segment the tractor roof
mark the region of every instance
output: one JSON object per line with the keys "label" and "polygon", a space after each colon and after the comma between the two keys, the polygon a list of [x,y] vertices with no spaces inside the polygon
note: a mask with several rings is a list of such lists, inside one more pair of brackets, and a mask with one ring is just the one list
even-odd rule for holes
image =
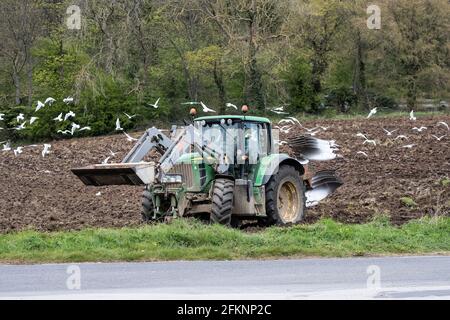
{"label": "tractor roof", "polygon": [[195,121],[201,121],[205,120],[206,121],[211,120],[232,119],[238,119],[244,121],[258,122],[267,123],[271,123],[269,119],[268,118],[252,116],[229,115],[228,115],[219,115],[215,116],[207,116],[196,118]]}

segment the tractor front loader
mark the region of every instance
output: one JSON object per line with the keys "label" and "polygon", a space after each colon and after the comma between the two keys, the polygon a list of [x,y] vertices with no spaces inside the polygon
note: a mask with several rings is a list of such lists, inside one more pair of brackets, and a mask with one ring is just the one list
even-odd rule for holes
{"label": "tractor front loader", "polygon": [[[203,117],[195,119],[192,125],[181,128],[173,127],[169,137],[156,128],[148,129],[120,164],[95,165],[72,170],[85,185],[92,186],[119,185],[135,185],[144,187],[142,199],[142,213],[144,221],[159,220],[174,217],[193,216],[216,223],[227,225],[237,225],[240,220],[258,220],[268,225],[297,223],[304,218],[306,207],[315,205],[336,190],[342,183],[332,171],[322,171],[308,178],[306,164],[309,160],[326,160],[335,158],[335,143],[309,137],[293,141],[296,158],[277,152],[276,133],[272,129],[270,121],[266,118],[234,115]],[[162,156],[158,162],[142,162],[151,149],[156,149]]]}

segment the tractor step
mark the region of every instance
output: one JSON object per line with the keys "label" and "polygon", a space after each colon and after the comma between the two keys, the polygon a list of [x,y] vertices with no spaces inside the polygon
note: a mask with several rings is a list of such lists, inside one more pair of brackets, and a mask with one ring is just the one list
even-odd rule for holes
{"label": "tractor step", "polygon": [[139,162],[141,163],[102,164],[89,166],[82,168],[76,168],[71,170],[85,185],[90,186],[126,185],[145,185],[153,183],[155,176],[155,164],[153,163]]}

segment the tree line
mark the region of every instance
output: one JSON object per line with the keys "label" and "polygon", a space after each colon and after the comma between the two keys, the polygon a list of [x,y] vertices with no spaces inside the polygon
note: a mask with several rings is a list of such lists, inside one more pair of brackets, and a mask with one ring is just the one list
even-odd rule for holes
{"label": "tree line", "polygon": [[[186,118],[187,110],[181,103],[188,101],[202,101],[219,112],[229,112],[225,106],[227,102],[250,105],[256,114],[266,114],[270,108],[284,106],[291,113],[349,112],[377,107],[395,109],[401,100],[414,110],[419,99],[447,99],[450,86],[449,0],[380,0],[376,1],[350,0],[40,0],[1,0],[0,7],[0,111],[6,114],[6,127],[15,125],[14,120],[18,112],[31,113],[37,101],[52,97],[59,101],[68,96],[75,97],[75,108],[81,122],[92,126],[92,135],[113,131],[112,123],[123,112],[140,114],[136,121],[123,120],[125,127],[132,127],[153,120],[166,121]],[[53,136],[60,125],[50,122],[19,134],[39,138]],[[68,111],[68,106],[61,102],[41,110],[41,118],[49,120],[60,111]],[[148,106],[161,97],[161,107],[157,109]],[[379,26],[371,29],[369,19],[375,19]],[[374,3],[380,12],[366,10]]]}

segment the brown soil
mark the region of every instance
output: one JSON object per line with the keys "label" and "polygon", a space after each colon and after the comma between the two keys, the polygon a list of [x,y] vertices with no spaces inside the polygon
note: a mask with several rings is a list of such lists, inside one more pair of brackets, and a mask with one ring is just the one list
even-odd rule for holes
{"label": "brown soil", "polygon": [[[331,161],[314,164],[314,169],[336,169],[345,184],[330,198],[308,212],[306,222],[312,222],[322,217],[331,217],[344,222],[364,222],[379,214],[388,214],[394,223],[400,223],[426,215],[450,215],[450,186],[444,187],[441,181],[450,175],[450,134],[445,128],[436,126],[437,121],[450,122],[450,116],[420,118],[417,122],[411,122],[406,118],[376,118],[367,120],[323,120],[303,123],[308,127],[322,125],[330,128],[318,134],[319,138],[336,140],[341,147],[340,154],[344,157]],[[23,153],[16,158],[12,152],[0,152],[0,232],[8,232],[30,228],[46,231],[79,229],[89,227],[121,227],[141,224],[140,203],[141,188],[131,187],[106,187],[98,188],[86,187],[70,172],[70,168],[99,163],[107,157],[110,149],[119,154],[111,160],[118,163],[133,146],[123,135],[56,141],[52,142],[51,154],[42,159],[42,146],[25,148]],[[394,135],[403,134],[410,138],[406,141],[395,140],[383,133],[383,127],[389,130],[400,128]],[[377,142],[377,147],[362,144],[363,139],[355,136],[359,131]],[[400,201],[401,197],[409,197],[417,203],[417,207],[409,207]],[[421,133],[415,133],[410,128],[424,125],[429,129]],[[440,135],[449,134],[440,143],[430,135]],[[401,148],[407,144],[417,144],[413,149]],[[368,157],[357,155],[358,150],[366,152]],[[290,136],[300,134],[301,130],[291,131]]]}

